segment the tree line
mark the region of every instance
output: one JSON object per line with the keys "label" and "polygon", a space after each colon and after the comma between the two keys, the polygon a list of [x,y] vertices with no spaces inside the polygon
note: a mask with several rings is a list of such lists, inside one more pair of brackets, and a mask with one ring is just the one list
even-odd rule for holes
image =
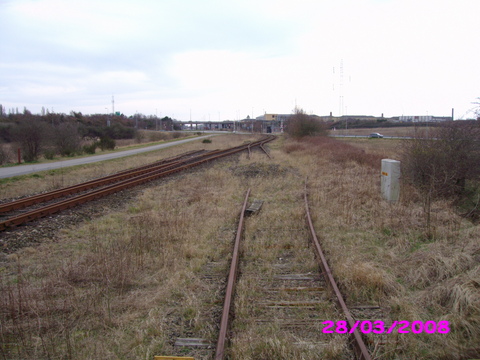
{"label": "tree line", "polygon": [[36,115],[25,109],[21,114],[17,111],[6,114],[5,110],[0,104],[0,163],[4,164],[12,160],[12,153],[7,150],[7,144],[11,147],[19,147],[24,162],[34,162],[42,156],[48,159],[52,159],[56,156],[72,156],[83,153],[94,153],[97,148],[104,150],[115,148],[116,144],[115,140],[122,139],[133,139],[137,137],[138,129],[154,129],[166,123],[171,126],[171,119],[167,117],[160,119],[153,117],[147,117],[141,114],[129,118],[123,115],[100,114],[84,115],[80,112],[72,112],[68,115],[66,114],[46,112],[42,115]]}

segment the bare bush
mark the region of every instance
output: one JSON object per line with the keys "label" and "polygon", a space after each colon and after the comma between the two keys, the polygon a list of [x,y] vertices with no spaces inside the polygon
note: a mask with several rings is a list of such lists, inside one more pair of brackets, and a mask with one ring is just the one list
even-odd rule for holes
{"label": "bare bush", "polygon": [[63,156],[72,156],[80,151],[81,147],[81,140],[78,129],[78,125],[73,123],[61,123],[53,129],[53,133],[52,140],[58,153]]}
{"label": "bare bush", "polygon": [[295,138],[299,138],[307,136],[326,135],[327,131],[323,123],[311,116],[306,114],[302,109],[296,108],[293,115],[289,118],[287,123],[286,130],[287,134]]}
{"label": "bare bush", "polygon": [[173,139],[177,139],[181,137],[182,137],[182,133],[177,131],[178,132],[173,132],[172,135]]}
{"label": "bare bush", "polygon": [[41,149],[45,142],[47,130],[47,125],[42,121],[36,117],[31,115],[24,115],[19,122],[18,125],[13,128],[12,133],[14,140],[18,142],[23,154],[23,159],[27,162],[36,161],[40,155]]}
{"label": "bare bush", "polygon": [[465,190],[466,181],[477,180],[480,175],[480,128],[476,122],[449,122],[441,126],[430,130],[429,136],[425,133],[411,140],[404,142],[402,158],[403,162],[403,175],[423,192],[427,192],[434,197],[450,197],[462,194]]}
{"label": "bare bush", "polygon": [[2,165],[6,164],[11,161],[11,155],[8,148],[5,145],[1,144],[0,147],[0,165]]}
{"label": "bare bush", "polygon": [[107,136],[100,138],[98,145],[102,151],[107,150],[111,150],[115,149],[116,144],[115,140]]}

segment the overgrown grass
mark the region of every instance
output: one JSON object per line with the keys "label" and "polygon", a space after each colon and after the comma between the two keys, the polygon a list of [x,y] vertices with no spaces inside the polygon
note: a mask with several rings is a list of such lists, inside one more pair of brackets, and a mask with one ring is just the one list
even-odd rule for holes
{"label": "overgrown grass", "polygon": [[[389,320],[449,321],[451,330],[448,334],[388,334],[383,344],[370,344],[379,358],[445,359],[478,357],[480,346],[480,249],[477,226],[458,216],[447,201],[432,202],[433,237],[426,237],[426,223],[421,196],[405,184],[399,203],[390,204],[382,200],[380,194],[380,158],[395,158],[395,148],[372,147],[356,142],[312,139],[300,142],[281,139],[269,145],[274,161],[260,153],[222,161],[207,169],[199,169],[148,189],[133,203],[125,204],[125,209],[91,221],[78,228],[61,232],[54,242],[23,250],[4,258],[0,264],[0,358],[16,359],[35,358],[88,358],[151,359],[155,355],[187,355],[172,345],[176,337],[201,337],[215,341],[218,324],[214,317],[222,303],[222,283],[205,281],[205,267],[215,263],[217,274],[226,275],[239,208],[247,188],[252,187],[252,197],[266,201],[260,214],[249,219],[243,246],[244,260],[235,308],[237,315],[231,357],[237,359],[275,359],[319,358],[320,354],[300,345],[275,323],[259,325],[254,319],[259,310],[254,304],[260,298],[258,273],[271,276],[271,263],[288,254],[297,272],[315,271],[317,267],[303,224],[303,180],[307,177],[314,223],[331,266],[349,305],[378,305],[385,309]],[[129,159],[95,165],[2,186],[3,195],[25,191],[26,186],[37,189],[53,187],[53,182],[66,184],[128,168],[133,162]],[[172,154],[200,148],[212,149],[231,145],[232,137],[215,137],[215,145],[198,142],[153,154],[139,156],[134,164],[154,161]],[[328,339],[322,358],[343,358],[346,344],[335,335]],[[192,350],[189,355],[205,359],[210,355]],[[330,308],[332,320],[338,315]],[[237,137],[239,143],[247,137]]]}
{"label": "overgrown grass", "polygon": [[[336,155],[318,157],[310,163],[311,173],[323,175],[310,177],[311,197],[315,205],[315,223],[321,234],[334,271],[346,295],[348,304],[370,304],[385,307],[389,310],[391,320],[450,321],[451,330],[450,334],[402,334],[391,336],[385,345],[378,348],[384,358],[406,358],[445,359],[478,356],[480,333],[480,289],[472,285],[480,282],[478,231],[475,226],[459,217],[449,202],[437,201],[432,206],[434,237],[426,237],[427,227],[421,197],[414,189],[405,184],[400,202],[393,205],[383,201],[380,196],[379,159],[372,162],[367,159],[382,158],[384,152],[380,149],[359,161],[364,155],[353,152],[349,162],[339,161]],[[322,143],[299,151],[306,153],[328,154]],[[331,151],[336,152],[337,146],[332,146]],[[350,150],[343,150],[344,155]]]}

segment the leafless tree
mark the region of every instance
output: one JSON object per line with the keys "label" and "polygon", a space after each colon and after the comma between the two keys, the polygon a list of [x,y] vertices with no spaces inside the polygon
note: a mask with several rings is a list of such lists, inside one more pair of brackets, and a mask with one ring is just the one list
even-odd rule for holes
{"label": "leafless tree", "polygon": [[16,126],[12,130],[12,137],[19,145],[22,151],[23,159],[27,162],[36,161],[40,155],[41,149],[44,144],[47,131],[47,126],[39,117],[29,114],[25,114],[18,118]]}
{"label": "leafless tree", "polygon": [[411,182],[424,195],[424,207],[427,218],[427,232],[431,237],[430,223],[431,202],[437,198],[445,198],[458,200],[469,196],[466,188],[480,188],[480,125],[475,121],[450,121],[440,126],[428,130],[428,137],[426,131],[418,133],[415,139],[403,141],[402,166],[402,172],[405,180]]}
{"label": "leafless tree", "polygon": [[480,174],[480,127],[477,122],[461,121],[450,121],[440,126],[429,130],[429,137],[424,133],[411,140],[405,141],[403,148],[403,174],[417,186],[424,190],[428,189],[435,196],[449,197],[460,194],[465,190],[466,180],[476,180]]}
{"label": "leafless tree", "polygon": [[288,120],[286,126],[286,130],[287,134],[291,136],[296,138],[300,138],[305,136],[326,135],[326,128],[323,123],[311,116],[307,114],[301,109],[295,107],[294,113]]}
{"label": "leafless tree", "polygon": [[52,140],[57,152],[63,156],[72,156],[76,153],[81,149],[81,138],[79,134],[78,127],[77,123],[67,122],[63,122],[53,128]]}

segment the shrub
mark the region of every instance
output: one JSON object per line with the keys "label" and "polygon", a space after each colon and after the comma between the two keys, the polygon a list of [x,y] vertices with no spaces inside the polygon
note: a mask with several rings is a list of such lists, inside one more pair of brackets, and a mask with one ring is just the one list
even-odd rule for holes
{"label": "shrub", "polygon": [[429,134],[424,133],[414,139],[403,142],[402,157],[402,171],[404,175],[411,183],[424,192],[428,192],[432,195],[447,198],[464,193],[466,182],[470,180],[477,181],[480,175],[480,126],[475,122],[448,122],[437,128],[431,129]]}
{"label": "shrub", "polygon": [[56,151],[62,156],[72,156],[79,152],[81,148],[80,143],[81,140],[78,129],[78,125],[74,123],[62,123],[54,127],[52,137],[53,143],[56,148]]}
{"label": "shrub", "polygon": [[46,149],[45,151],[44,149],[43,155],[45,159],[50,160],[54,159],[55,155],[55,151],[52,149]]}
{"label": "shrub", "polygon": [[99,138],[101,139],[98,145],[102,151],[107,150],[112,150],[115,148],[116,144],[115,140],[107,136]]}
{"label": "shrub", "polygon": [[430,134],[425,133],[411,140],[403,142],[402,172],[406,180],[420,191],[423,197],[426,218],[427,238],[434,237],[431,225],[431,202],[439,198],[454,199],[462,209],[471,208],[463,214],[474,220],[479,218],[477,189],[469,192],[469,188],[478,189],[480,185],[480,128],[477,122],[460,121],[456,122],[451,121],[433,129],[429,129]]}
{"label": "shrub", "polygon": [[98,146],[97,142],[93,142],[92,144],[88,145],[84,145],[83,147],[83,151],[87,154],[95,154],[97,146]]}
{"label": "shrub", "polygon": [[18,142],[21,148],[24,161],[29,162],[36,161],[41,153],[42,146],[44,145],[46,139],[47,129],[47,125],[37,117],[30,115],[24,115],[18,122],[18,124],[12,130],[13,139]]}
{"label": "shrub", "polygon": [[287,134],[292,137],[297,138],[308,136],[326,135],[327,130],[325,125],[321,122],[313,117],[307,114],[301,109],[296,108],[293,115],[289,118],[287,123],[286,130]]}
{"label": "shrub", "polygon": [[204,139],[203,138],[202,143],[212,143],[212,140],[210,139]]}
{"label": "shrub", "polygon": [[137,131],[135,134],[135,141],[140,144],[143,140],[145,137],[142,131]]}
{"label": "shrub", "polygon": [[86,137],[98,138],[102,137],[107,136],[113,139],[131,139],[135,138],[136,134],[136,129],[129,127],[123,125],[118,123],[114,123],[110,126],[102,126],[94,125],[90,124],[81,126],[79,130],[81,136]]}
{"label": "shrub", "polygon": [[178,132],[173,132],[172,135],[173,139],[177,139],[181,137],[182,137],[182,133],[177,131]]}
{"label": "shrub", "polygon": [[0,139],[8,143],[12,141],[11,130],[11,125],[0,124]]}
{"label": "shrub", "polygon": [[9,152],[6,147],[5,147],[2,145],[0,145],[0,165],[2,165],[7,164],[10,160],[10,156]]}

